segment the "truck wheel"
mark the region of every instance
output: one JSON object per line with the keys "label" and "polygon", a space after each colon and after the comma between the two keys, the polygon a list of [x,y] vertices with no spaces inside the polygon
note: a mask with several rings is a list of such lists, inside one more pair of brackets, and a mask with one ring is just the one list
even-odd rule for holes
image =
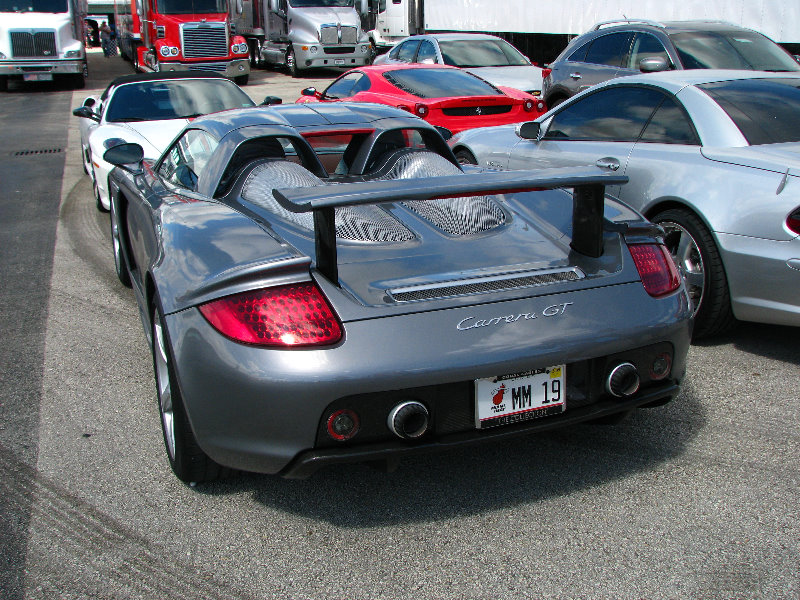
{"label": "truck wheel", "polygon": [[0,92],[6,92],[8,89],[8,77],[6,76],[0,76]]}
{"label": "truck wheel", "polygon": [[286,55],[286,66],[289,74],[294,78],[298,78],[298,71],[295,58],[295,54],[292,47],[290,47]]}
{"label": "truck wheel", "polygon": [[249,74],[245,75],[239,76],[234,78],[235,83],[240,86],[246,86],[249,80]]}
{"label": "truck wheel", "polygon": [[260,60],[259,59],[260,50],[259,45],[257,40],[249,40],[248,44],[250,52],[250,62],[251,68],[258,68]]}

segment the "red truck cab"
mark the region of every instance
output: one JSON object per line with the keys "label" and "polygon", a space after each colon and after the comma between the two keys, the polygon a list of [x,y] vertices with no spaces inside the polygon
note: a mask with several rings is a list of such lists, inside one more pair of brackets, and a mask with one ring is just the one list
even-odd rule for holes
{"label": "red truck cab", "polygon": [[149,71],[210,70],[226,75],[241,85],[247,84],[250,69],[248,44],[244,38],[232,33],[227,0],[115,0],[115,12],[120,51],[124,59],[131,61],[136,71]]}

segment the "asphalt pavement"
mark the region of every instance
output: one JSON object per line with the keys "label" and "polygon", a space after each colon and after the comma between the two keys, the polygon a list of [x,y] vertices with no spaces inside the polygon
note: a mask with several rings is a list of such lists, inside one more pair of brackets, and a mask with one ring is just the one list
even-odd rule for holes
{"label": "asphalt pavement", "polygon": [[[798,391],[800,348],[796,329],[743,324],[732,334],[692,347],[684,390],[671,405],[639,411],[617,426],[586,425],[509,442],[409,459],[395,473],[382,473],[362,464],[330,467],[301,482],[245,473],[220,483],[188,487],[173,478],[164,455],[149,352],[131,291],[116,282],[109,243],[108,216],[97,211],[78,155],[77,119],[68,114],[88,94],[100,92],[114,75],[130,71],[126,62],[93,53],[87,89],[73,92],[70,106],[58,101],[42,121],[55,129],[45,137],[65,149],[60,190],[40,206],[55,234],[43,237],[38,262],[27,267],[42,287],[41,331],[26,360],[4,353],[0,448],[0,494],[3,550],[19,554],[0,598],[394,599],[659,598],[800,599],[800,448]],[[336,71],[294,80],[277,71],[255,71],[245,89],[256,102],[268,94],[293,102],[304,86],[325,87]],[[18,294],[37,295],[24,286],[26,274],[9,266],[2,274],[4,304]],[[20,436],[9,433],[22,401],[15,386],[25,383],[29,400]],[[21,252],[24,231],[6,235],[1,253]],[[3,205],[36,197],[26,188],[15,197],[1,196]],[[13,164],[4,159],[3,181],[13,181]],[[2,122],[16,116],[3,99]],[[4,342],[15,315],[4,314]]]}

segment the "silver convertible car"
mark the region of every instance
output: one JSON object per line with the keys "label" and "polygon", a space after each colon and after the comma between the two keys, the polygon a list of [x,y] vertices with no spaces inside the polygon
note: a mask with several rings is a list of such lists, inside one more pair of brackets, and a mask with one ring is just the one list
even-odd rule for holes
{"label": "silver convertible car", "polygon": [[625,186],[610,186],[607,191],[665,228],[667,244],[686,281],[696,314],[695,338],[720,333],[740,320],[800,326],[800,78],[797,74],[762,72],[697,70],[666,72],[620,78],[592,87],[531,122],[518,126],[475,129],[454,137],[449,143],[460,161],[500,169],[525,169],[594,164],[607,172],[625,174],[630,180]]}
{"label": "silver convertible car", "polygon": [[177,477],[188,482],[215,479],[231,468],[300,478],[327,464],[354,461],[394,463],[405,454],[498,439],[586,421],[615,419],[637,407],[661,405],[675,397],[684,376],[691,329],[689,298],[657,228],[622,203],[604,198],[604,186],[622,184],[626,178],[594,167],[511,173],[465,173],[435,128],[397,108],[360,103],[275,106],[224,112],[194,119],[157,161],[145,160],[138,144],[120,144],[103,155],[113,165],[111,218],[114,258],[120,280],[133,288],[152,350],[163,434],[170,463]]}

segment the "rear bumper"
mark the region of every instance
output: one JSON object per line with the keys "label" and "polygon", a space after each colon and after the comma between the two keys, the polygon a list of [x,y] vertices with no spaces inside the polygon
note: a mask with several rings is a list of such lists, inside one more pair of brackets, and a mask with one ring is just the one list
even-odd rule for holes
{"label": "rear bumper", "polygon": [[736,319],[781,325],[800,326],[800,237],[787,241],[780,241],[718,233],[718,238],[729,283],[733,311]]}
{"label": "rear bumper", "polygon": [[[345,340],[337,346],[320,349],[272,350],[241,345],[220,336],[194,307],[166,316],[177,378],[191,425],[200,447],[217,463],[242,470],[302,477],[327,463],[378,460],[395,453],[401,455],[562,426],[673,398],[684,376],[690,339],[689,304],[684,291],[659,300],[648,298],[639,282],[573,293],[345,323]],[[567,363],[567,390],[569,394],[572,364],[583,365],[585,387],[576,387],[585,400],[568,400],[565,413],[493,430],[474,428],[473,380]],[[619,402],[601,390],[610,360],[623,361],[638,349],[660,344],[670,344],[673,358],[671,374],[665,380],[648,383],[632,398]],[[404,443],[385,427],[388,411],[407,395],[426,404],[437,421],[427,443]],[[359,435],[346,445],[324,439],[326,416],[338,406],[357,409],[362,425]],[[572,303],[568,311],[551,311],[558,302]],[[494,324],[486,327],[457,327],[466,322]],[[536,311],[539,317],[519,319],[511,317]]]}
{"label": "rear bumper", "polygon": [[679,384],[673,382],[630,400],[624,401],[605,400],[589,406],[567,411],[559,415],[517,425],[502,427],[495,430],[466,432],[445,436],[432,442],[413,444],[398,442],[374,444],[348,448],[308,450],[298,455],[280,474],[284,478],[301,479],[309,477],[319,469],[335,464],[386,461],[389,466],[403,458],[426,453],[509,439],[577,424],[590,420],[626,412],[647,405],[659,406],[673,400],[680,391]]}

